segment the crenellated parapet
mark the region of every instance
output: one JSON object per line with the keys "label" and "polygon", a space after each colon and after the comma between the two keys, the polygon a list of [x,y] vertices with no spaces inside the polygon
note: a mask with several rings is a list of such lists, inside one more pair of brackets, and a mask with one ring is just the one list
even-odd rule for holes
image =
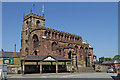
{"label": "crenellated parapet", "polygon": [[43,27],[35,27],[31,29],[31,33],[38,30],[44,30],[44,34],[43,32],[42,36],[46,36],[46,40],[47,39],[58,41],[71,43],[80,44],[82,43],[82,37],[77,35],[71,34],[66,32],[60,31],[54,29]]}
{"label": "crenellated parapet", "polygon": [[23,21],[27,20],[32,17],[37,19],[41,19],[41,20],[45,21],[44,16],[40,16],[32,13],[30,14],[29,14],[23,17]]}

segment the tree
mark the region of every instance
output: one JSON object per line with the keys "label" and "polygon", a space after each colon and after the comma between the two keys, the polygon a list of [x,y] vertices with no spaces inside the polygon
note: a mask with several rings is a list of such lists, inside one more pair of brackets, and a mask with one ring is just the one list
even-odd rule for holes
{"label": "tree", "polygon": [[5,50],[1,49],[2,52]]}
{"label": "tree", "polygon": [[99,63],[102,63],[104,61],[104,57],[100,57],[102,58],[99,58]]}
{"label": "tree", "polygon": [[120,60],[120,55],[115,55],[113,58],[113,60]]}
{"label": "tree", "polygon": [[110,58],[105,58],[105,61],[109,61],[113,59]]}

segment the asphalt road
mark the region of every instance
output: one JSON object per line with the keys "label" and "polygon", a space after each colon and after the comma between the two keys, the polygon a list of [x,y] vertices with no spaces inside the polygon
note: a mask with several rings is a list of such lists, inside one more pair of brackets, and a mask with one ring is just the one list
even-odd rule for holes
{"label": "asphalt road", "polygon": [[111,76],[115,76],[118,74],[116,73],[57,73],[59,74],[53,73],[47,73],[43,74],[27,74],[23,75],[19,74],[16,74],[12,75],[14,74],[8,75],[8,80],[64,80],[62,79],[67,80],[113,80]]}
{"label": "asphalt road", "polygon": [[114,79],[106,78],[57,78],[59,79],[55,78],[23,78],[19,79],[21,78],[17,79],[15,78],[11,78],[7,80],[112,80]]}

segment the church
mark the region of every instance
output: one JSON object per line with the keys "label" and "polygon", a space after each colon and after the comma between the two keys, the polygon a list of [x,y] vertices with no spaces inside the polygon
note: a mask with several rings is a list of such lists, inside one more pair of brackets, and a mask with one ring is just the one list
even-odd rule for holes
{"label": "church", "polygon": [[56,73],[59,72],[59,66],[57,63],[57,62],[62,61],[60,62],[65,62],[65,66],[66,64],[66,62],[70,61],[73,67],[78,67],[81,65],[83,65],[85,67],[91,67],[93,62],[93,48],[89,43],[85,42],[83,42],[82,37],[77,35],[72,34],[65,32],[59,31],[54,29],[48,28],[45,25],[44,6],[43,8],[42,15],[37,15],[32,12],[32,8],[30,11],[30,14],[26,15],[24,13],[23,18],[23,22],[21,36],[21,44],[20,55],[25,59],[21,61],[23,63],[21,64],[23,72],[25,71],[25,62],[36,62],[38,66],[38,64],[40,64],[39,67],[40,73],[42,73],[44,68],[43,67],[45,66],[42,66],[42,62],[48,62],[50,61],[52,66],[52,62],[56,62],[56,66],[55,65],[56,71]]}

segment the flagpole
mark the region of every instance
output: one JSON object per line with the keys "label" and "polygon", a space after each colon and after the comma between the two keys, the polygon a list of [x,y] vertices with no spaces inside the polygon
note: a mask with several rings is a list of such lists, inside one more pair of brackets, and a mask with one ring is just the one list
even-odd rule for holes
{"label": "flagpole", "polygon": [[35,4],[33,4],[33,13],[35,13]]}

